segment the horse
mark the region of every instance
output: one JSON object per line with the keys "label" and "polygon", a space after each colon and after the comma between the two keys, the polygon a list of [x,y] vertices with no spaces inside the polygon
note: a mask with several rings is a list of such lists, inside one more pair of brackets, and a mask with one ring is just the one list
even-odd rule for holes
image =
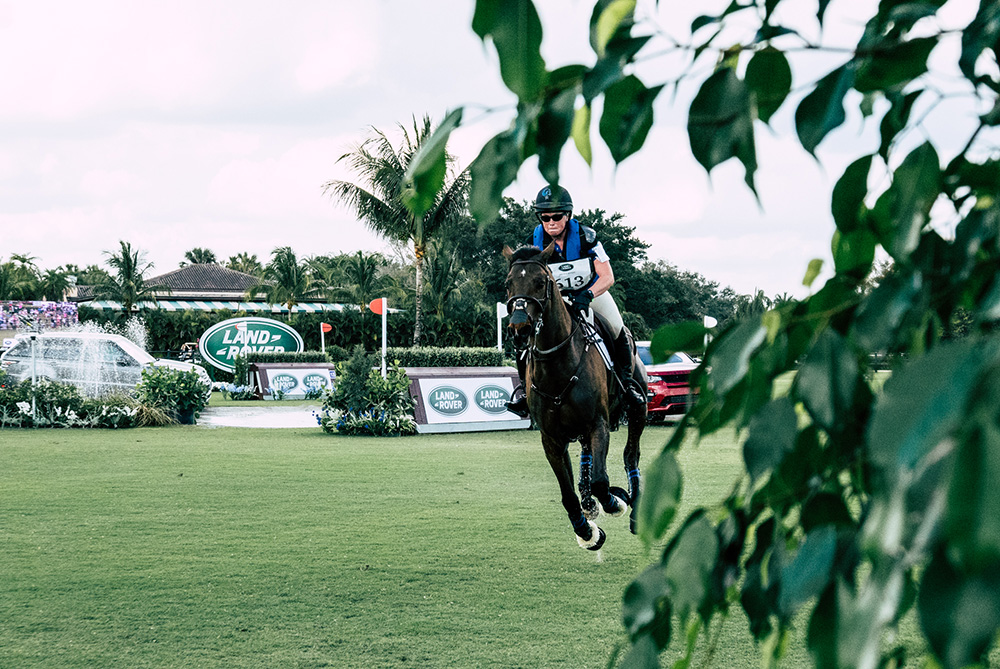
{"label": "horse", "polygon": [[[597,552],[606,541],[606,532],[591,521],[599,515],[593,496],[607,515],[620,516],[631,506],[630,531],[636,532],[636,509],[640,491],[639,442],[646,423],[646,406],[626,411],[628,422],[628,437],[623,457],[630,490],[610,486],[606,463],[614,409],[621,411],[622,399],[615,397],[612,384],[618,383],[614,373],[608,370],[592,336],[587,336],[587,328],[573,316],[548,265],[555,243],[543,250],[533,247],[522,247],[515,252],[505,245],[502,253],[510,265],[506,280],[510,329],[516,348],[527,355],[524,383],[530,414],[540,431],[544,452],[560,487],[562,501],[580,547]],[[571,440],[581,443],[579,497],[574,490],[572,465],[568,449]],[[633,377],[646,388],[646,373],[635,352]]]}

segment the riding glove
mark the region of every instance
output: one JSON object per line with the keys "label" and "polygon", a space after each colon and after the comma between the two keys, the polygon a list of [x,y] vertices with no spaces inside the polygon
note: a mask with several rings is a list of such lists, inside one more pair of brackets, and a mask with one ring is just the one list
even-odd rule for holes
{"label": "riding glove", "polygon": [[580,311],[585,311],[589,309],[591,303],[594,298],[594,295],[592,291],[588,289],[577,293],[573,295],[571,307]]}

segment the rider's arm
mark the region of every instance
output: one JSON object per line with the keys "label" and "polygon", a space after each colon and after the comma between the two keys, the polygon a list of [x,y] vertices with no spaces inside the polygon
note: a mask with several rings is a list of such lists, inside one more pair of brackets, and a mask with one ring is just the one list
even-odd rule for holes
{"label": "rider's arm", "polygon": [[597,278],[593,285],[589,288],[595,297],[607,292],[615,283],[614,274],[610,263],[610,259],[600,242],[597,243],[590,252],[594,259],[593,262],[594,268]]}

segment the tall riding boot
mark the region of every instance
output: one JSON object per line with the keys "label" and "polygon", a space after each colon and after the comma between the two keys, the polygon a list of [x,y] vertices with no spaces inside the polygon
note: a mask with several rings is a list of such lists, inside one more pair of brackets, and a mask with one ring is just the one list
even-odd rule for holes
{"label": "tall riding boot", "polygon": [[522,355],[517,355],[516,360],[519,382],[512,392],[511,399],[506,405],[508,410],[522,418],[528,418],[530,414],[527,402],[524,385],[525,371],[526,363]]}
{"label": "tall riding boot", "polygon": [[631,335],[624,327],[614,343],[614,366],[624,389],[624,399],[627,407],[637,409],[646,405],[647,400],[643,389],[640,390],[639,385],[632,377],[634,366],[634,355],[631,343]]}

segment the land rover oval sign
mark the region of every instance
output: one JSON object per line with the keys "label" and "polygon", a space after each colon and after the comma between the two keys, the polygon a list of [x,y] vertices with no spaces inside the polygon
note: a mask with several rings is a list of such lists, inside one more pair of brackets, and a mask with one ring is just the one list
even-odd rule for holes
{"label": "land rover oval sign", "polygon": [[205,361],[224,371],[233,372],[235,356],[255,352],[301,352],[304,346],[301,336],[290,326],[275,320],[261,317],[243,317],[225,320],[207,329],[199,340],[199,350]]}
{"label": "land rover oval sign", "polygon": [[459,389],[449,386],[440,386],[431,391],[429,400],[429,404],[432,409],[441,414],[448,416],[454,416],[463,413],[468,406],[468,401],[466,395]]}

